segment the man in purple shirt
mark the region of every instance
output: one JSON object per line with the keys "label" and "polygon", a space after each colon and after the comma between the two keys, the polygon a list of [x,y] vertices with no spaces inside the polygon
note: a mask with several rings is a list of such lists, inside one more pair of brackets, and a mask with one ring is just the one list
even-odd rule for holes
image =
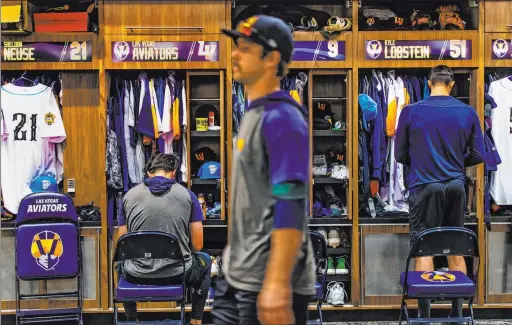
{"label": "man in purple shirt", "polygon": [[[432,94],[425,100],[404,107],[400,115],[395,141],[395,155],[397,162],[409,166],[408,183],[410,211],[409,215],[411,238],[411,244],[420,232],[426,229],[444,226],[451,227],[463,227],[466,203],[465,182],[465,168],[481,163],[484,150],[483,137],[478,116],[473,108],[449,95],[455,83],[453,71],[448,66],[440,65],[431,69],[428,83]],[[463,256],[448,256],[449,270],[468,273]],[[415,271],[434,271],[433,257],[421,257],[416,259]],[[430,300],[419,299],[419,311],[422,317],[430,317]],[[451,317],[462,317],[462,299],[453,299]]]}
{"label": "man in purple shirt", "polygon": [[306,204],[310,168],[309,141],[306,110],[286,92],[279,89],[279,81],[287,72],[293,50],[293,37],[290,29],[282,20],[267,16],[254,16],[240,23],[235,30],[222,30],[235,40],[236,46],[232,54],[234,79],[245,85],[249,102],[237,137],[229,203],[230,221],[228,244],[224,252],[221,277],[217,279],[213,311],[214,323],[221,325],[242,324],[246,325],[273,324],[306,324],[309,298],[315,293],[315,267],[312,246],[309,240]]}

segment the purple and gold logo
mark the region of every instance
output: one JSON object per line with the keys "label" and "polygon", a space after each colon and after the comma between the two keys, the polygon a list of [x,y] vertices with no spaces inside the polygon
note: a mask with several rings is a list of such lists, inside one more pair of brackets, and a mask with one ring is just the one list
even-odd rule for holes
{"label": "purple and gold logo", "polygon": [[382,53],[383,49],[382,43],[380,41],[376,40],[372,40],[368,42],[367,45],[366,49],[369,56],[374,59],[378,58]]}
{"label": "purple and gold logo", "polygon": [[34,235],[31,247],[31,255],[35,258],[37,265],[47,271],[53,270],[59,262],[59,260],[63,253],[63,244],[60,235],[54,232],[50,231],[43,231]]}

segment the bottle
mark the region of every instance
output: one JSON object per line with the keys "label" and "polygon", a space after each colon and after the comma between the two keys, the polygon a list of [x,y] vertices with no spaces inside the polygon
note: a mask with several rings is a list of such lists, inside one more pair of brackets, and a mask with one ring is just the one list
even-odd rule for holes
{"label": "bottle", "polygon": [[204,195],[203,193],[199,193],[198,196],[198,200],[201,206],[202,211],[203,215],[203,219],[206,219],[206,204],[205,200]]}

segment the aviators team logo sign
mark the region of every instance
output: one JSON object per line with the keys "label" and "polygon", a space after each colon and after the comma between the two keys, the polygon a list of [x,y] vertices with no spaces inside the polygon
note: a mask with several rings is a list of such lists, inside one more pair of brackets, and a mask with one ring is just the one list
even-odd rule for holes
{"label": "aviators team logo sign", "polygon": [[492,58],[495,59],[512,59],[512,40],[497,39],[492,41]]}
{"label": "aviators team logo sign", "polygon": [[63,244],[60,235],[54,232],[50,231],[43,231],[34,235],[31,247],[31,253],[35,260],[38,266],[42,268],[47,271],[53,270],[57,265],[63,253]]}
{"label": "aviators team logo sign", "polygon": [[367,40],[365,43],[366,54],[365,56],[366,60],[470,60],[472,57],[472,44],[471,40]]}

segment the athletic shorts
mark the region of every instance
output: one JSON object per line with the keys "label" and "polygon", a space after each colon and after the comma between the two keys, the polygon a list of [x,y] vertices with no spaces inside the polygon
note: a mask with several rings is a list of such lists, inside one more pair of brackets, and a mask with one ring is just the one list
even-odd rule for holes
{"label": "athletic shorts", "polygon": [[411,246],[419,233],[427,229],[438,227],[463,227],[466,207],[466,201],[465,182],[459,179],[453,179],[448,181],[432,183],[423,185],[411,192],[409,196],[409,217],[411,240]]}

